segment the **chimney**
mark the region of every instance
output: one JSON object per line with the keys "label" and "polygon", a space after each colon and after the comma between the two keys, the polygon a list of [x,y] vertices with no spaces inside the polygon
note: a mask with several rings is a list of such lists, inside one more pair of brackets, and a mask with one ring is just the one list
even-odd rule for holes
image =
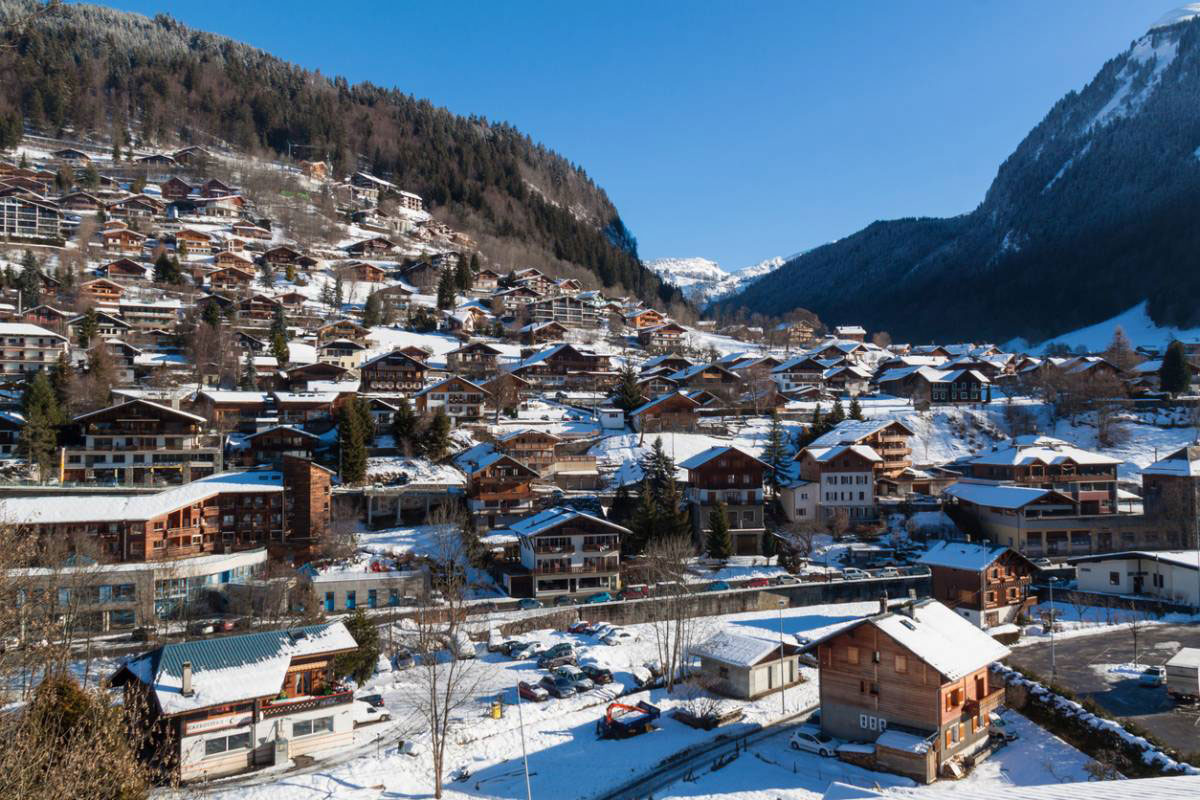
{"label": "chimney", "polygon": [[879,614],[886,614],[888,611],[888,599],[886,595],[879,596]]}
{"label": "chimney", "polygon": [[192,665],[190,661],[185,661],[182,665],[182,675],[181,694],[185,697],[189,697],[193,696],[194,692],[192,685]]}

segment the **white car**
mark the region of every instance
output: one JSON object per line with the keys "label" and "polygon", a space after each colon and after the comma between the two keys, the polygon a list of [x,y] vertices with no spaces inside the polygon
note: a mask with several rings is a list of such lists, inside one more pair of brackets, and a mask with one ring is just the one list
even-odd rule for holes
{"label": "white car", "polygon": [[362,700],[353,700],[353,716],[354,722],[358,725],[362,725],[391,720],[390,713],[384,708],[378,708]]}
{"label": "white car", "polygon": [[824,757],[831,757],[835,755],[837,743],[834,739],[813,726],[805,725],[795,731],[790,738],[789,745],[793,750],[812,752]]}
{"label": "white car", "polygon": [[900,574],[896,568],[889,567],[878,570],[875,574],[877,578],[896,578],[900,577]]}
{"label": "white car", "polygon": [[632,632],[622,629],[616,628],[601,639],[605,645],[613,645],[624,644],[637,641],[638,637]]}
{"label": "white car", "polygon": [[847,581],[852,580],[862,580],[869,579],[870,577],[869,573],[861,569],[853,567],[847,567],[842,572],[842,579]]}

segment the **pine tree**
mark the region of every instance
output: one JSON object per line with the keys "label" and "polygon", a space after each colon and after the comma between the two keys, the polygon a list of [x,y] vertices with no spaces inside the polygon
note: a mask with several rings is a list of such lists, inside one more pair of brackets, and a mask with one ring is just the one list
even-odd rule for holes
{"label": "pine tree", "polygon": [[724,502],[719,502],[709,514],[708,519],[709,530],[706,536],[706,547],[709,557],[715,559],[728,559],[732,554],[733,549],[731,536],[728,525],[727,508]]}
{"label": "pine tree", "polygon": [[472,288],[474,281],[474,275],[467,259],[461,257],[455,269],[454,278],[455,287],[459,292],[464,293],[468,292]]}
{"label": "pine tree", "polygon": [[258,386],[257,379],[257,375],[252,352],[248,349],[245,352],[243,363],[243,369],[239,385],[239,389],[243,391],[257,391]]}
{"label": "pine tree", "polygon": [[63,420],[63,415],[46,371],[40,370],[27,385],[22,405],[25,424],[22,428],[17,451],[32,465],[37,467],[40,481],[45,481],[53,473],[56,462],[57,428]]}
{"label": "pine tree", "polygon": [[628,528],[636,510],[636,502],[631,494],[627,485],[622,484],[616,491],[608,516],[609,521]]}
{"label": "pine tree", "polygon": [[426,457],[432,460],[439,460],[448,452],[451,443],[450,439],[451,421],[442,408],[437,408],[430,425],[423,438],[422,448]]}
{"label": "pine tree", "polygon": [[160,252],[154,263],[153,276],[154,281],[160,283],[172,283],[176,282],[178,266],[173,265],[165,250]]}
{"label": "pine tree", "polygon": [[331,669],[337,678],[347,677],[361,685],[374,675],[381,650],[379,629],[376,623],[368,617],[360,605],[345,623],[346,628],[357,644],[356,650],[335,657]]}
{"label": "pine tree", "polygon": [[1182,342],[1176,340],[1171,342],[1167,349],[1159,371],[1160,385],[1161,390],[1167,392],[1172,396],[1176,395],[1187,390],[1191,382],[1191,374]]}
{"label": "pine tree", "polygon": [[644,479],[649,485],[655,501],[661,501],[668,485],[674,483],[675,469],[674,462],[670,455],[666,453],[661,437],[656,437],[649,453],[644,456],[640,463]]}
{"label": "pine tree", "polygon": [[381,321],[381,301],[378,292],[373,292],[368,297],[364,305],[362,323],[364,327],[370,328],[378,326]]}
{"label": "pine tree", "polygon": [[845,410],[839,397],[835,402],[828,417],[828,428],[835,427],[845,419]]}
{"label": "pine tree", "polygon": [[770,530],[763,532],[761,549],[763,555],[767,557],[772,557],[778,554],[778,543],[775,534]]}
{"label": "pine tree", "polygon": [[455,292],[453,276],[449,270],[443,269],[440,274],[437,290],[437,308],[440,310],[447,310],[453,308],[455,304]]}
{"label": "pine tree", "polygon": [[67,421],[67,410],[70,406],[72,385],[74,377],[74,370],[69,358],[66,353],[60,353],[57,361],[50,371],[50,381],[60,408],[63,412],[63,421]]}
{"label": "pine tree", "polygon": [[659,502],[660,523],[656,527],[655,536],[665,536],[690,538],[692,531],[691,517],[687,506],[683,504],[681,495],[677,484],[672,477],[665,487]]}
{"label": "pine tree", "polygon": [[863,414],[861,406],[858,400],[857,396],[852,396],[849,408],[849,418],[855,420],[863,420]]}
{"label": "pine tree", "polygon": [[786,436],[781,420],[777,411],[773,411],[762,460],[770,467],[768,482],[776,494],[787,472],[789,453]]}
{"label": "pine tree", "polygon": [[639,489],[637,503],[628,527],[632,534],[622,546],[623,554],[628,550],[628,555],[638,555],[642,553],[648,543],[653,537],[660,518],[653,491],[648,482],[644,479]]}
{"label": "pine tree", "polygon": [[290,361],[290,348],[285,334],[277,332],[272,334],[271,341],[272,353],[280,369],[285,368]]}
{"label": "pine tree", "polygon": [[419,455],[421,444],[419,434],[420,420],[413,410],[408,400],[401,398],[397,403],[397,409],[393,417],[392,432],[396,447],[401,449],[406,456]]}
{"label": "pine tree", "polygon": [[88,308],[84,315],[79,327],[79,345],[85,348],[89,346],[92,340],[98,334],[98,326],[97,313],[94,308]]}
{"label": "pine tree", "polygon": [[221,323],[221,314],[216,300],[211,300],[206,304],[202,314],[202,320],[213,328],[219,327]]}
{"label": "pine tree", "polygon": [[335,312],[340,313],[344,303],[343,282],[339,274],[335,279],[332,292],[332,302]]}
{"label": "pine tree", "polygon": [[339,471],[342,479],[346,484],[355,485],[361,484],[365,480],[367,457],[364,431],[362,430],[360,415],[352,408],[353,404],[348,402],[338,411],[337,420],[339,451]]}
{"label": "pine tree", "polygon": [[618,376],[619,381],[614,402],[615,407],[624,410],[627,414],[643,404],[643,395],[638,383],[638,373],[632,365],[628,363],[621,367]]}
{"label": "pine tree", "polygon": [[364,444],[367,446],[373,446],[375,437],[375,421],[370,408],[370,403],[367,399],[360,397],[356,397],[349,405],[357,417],[359,429],[362,433]]}

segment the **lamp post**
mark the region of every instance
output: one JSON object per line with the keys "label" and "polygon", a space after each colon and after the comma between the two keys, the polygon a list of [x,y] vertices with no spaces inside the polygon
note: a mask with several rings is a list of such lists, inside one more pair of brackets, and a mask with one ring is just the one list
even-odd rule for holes
{"label": "lamp post", "polygon": [[1050,608],[1049,612],[1050,628],[1051,654],[1051,681],[1056,682],[1056,658],[1054,633],[1055,627],[1055,611],[1053,605],[1053,586],[1057,582],[1057,578],[1052,577],[1048,579]]}
{"label": "lamp post", "polygon": [[516,688],[519,722],[519,726],[521,738],[522,750],[527,796],[527,800],[532,800],[530,780],[527,757],[525,736],[524,732],[522,703],[519,684]]}
{"label": "lamp post", "polygon": [[779,634],[780,668],[781,690],[781,713],[785,716],[787,712],[786,703],[786,678],[784,672],[784,664],[785,660],[784,653],[783,627],[782,620],[782,609],[787,604],[787,600],[779,599],[778,604]]}

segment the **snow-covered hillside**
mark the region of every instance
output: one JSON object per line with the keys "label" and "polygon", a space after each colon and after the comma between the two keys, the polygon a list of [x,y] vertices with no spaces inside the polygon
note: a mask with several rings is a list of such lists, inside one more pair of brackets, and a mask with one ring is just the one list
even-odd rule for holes
{"label": "snow-covered hillside", "polygon": [[[1111,341],[1115,329],[1120,326],[1134,346],[1145,346],[1163,348],[1173,340],[1192,341],[1200,340],[1200,328],[1184,329],[1158,326],[1149,316],[1146,302],[1142,302],[1126,311],[1105,321],[1055,337],[1051,341],[1055,343],[1063,343],[1074,349],[1081,347],[1092,353],[1104,350]],[[1038,352],[1050,341],[1031,346],[1023,340],[1017,339],[1005,345],[1016,351]]]}
{"label": "snow-covered hillside", "polygon": [[780,267],[787,259],[780,257],[774,257],[733,272],[726,272],[717,262],[704,258],[663,258],[645,262],[645,266],[661,277],[664,281],[681,289],[688,299],[702,307],[713,301],[735,293]]}

